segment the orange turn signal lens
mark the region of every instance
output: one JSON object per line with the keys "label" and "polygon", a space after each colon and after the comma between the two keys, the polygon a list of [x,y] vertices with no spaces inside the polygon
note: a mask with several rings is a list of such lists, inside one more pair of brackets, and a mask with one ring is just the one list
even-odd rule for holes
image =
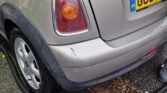
{"label": "orange turn signal lens", "polygon": [[62,15],[65,19],[69,20],[73,20],[73,19],[77,18],[78,14],[78,9],[74,4],[68,3],[69,4],[65,4],[62,8]]}

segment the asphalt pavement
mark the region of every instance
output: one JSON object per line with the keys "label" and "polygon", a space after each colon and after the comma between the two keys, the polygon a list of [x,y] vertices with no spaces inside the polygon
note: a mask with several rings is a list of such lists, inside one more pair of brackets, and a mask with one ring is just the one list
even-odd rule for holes
{"label": "asphalt pavement", "polygon": [[6,56],[2,55],[2,53],[0,53],[0,93],[21,93],[16,83],[15,82],[9,66],[7,62],[4,57]]}

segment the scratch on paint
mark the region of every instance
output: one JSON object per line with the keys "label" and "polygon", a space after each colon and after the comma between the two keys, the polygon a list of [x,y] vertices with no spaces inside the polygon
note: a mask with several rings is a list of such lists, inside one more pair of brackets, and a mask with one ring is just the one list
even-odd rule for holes
{"label": "scratch on paint", "polygon": [[77,56],[73,48],[71,48],[72,51],[75,56]]}

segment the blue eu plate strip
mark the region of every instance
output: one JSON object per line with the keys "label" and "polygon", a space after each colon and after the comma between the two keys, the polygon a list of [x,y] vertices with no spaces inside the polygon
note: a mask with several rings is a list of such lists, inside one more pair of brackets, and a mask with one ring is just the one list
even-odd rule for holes
{"label": "blue eu plate strip", "polygon": [[136,0],[130,0],[130,12],[136,12],[136,6],[135,3],[136,5]]}

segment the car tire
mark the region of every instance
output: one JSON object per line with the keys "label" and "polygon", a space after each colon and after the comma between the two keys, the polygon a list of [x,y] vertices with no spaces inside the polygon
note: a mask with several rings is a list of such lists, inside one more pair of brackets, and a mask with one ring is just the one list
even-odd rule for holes
{"label": "car tire", "polygon": [[[11,46],[12,50],[12,54],[14,55],[14,59],[15,61],[12,67],[13,67],[15,74],[14,76],[18,84],[18,85],[23,93],[58,93],[60,92],[60,88],[58,86],[55,81],[50,74],[43,63],[43,59],[42,61],[41,58],[38,54],[36,50],[32,46],[33,43],[29,41],[27,37],[22,33],[21,32],[18,28],[17,29],[16,27],[11,30],[10,41]],[[23,57],[24,55],[22,57],[24,58],[19,58],[18,55],[17,51],[19,51],[24,52],[22,51],[29,53],[29,55],[31,51],[32,58],[29,57],[29,59],[32,59],[31,62],[28,60],[28,57]],[[25,49],[20,49],[19,46],[20,46],[23,45],[23,46],[21,47]],[[30,71],[33,69],[31,68],[32,66],[34,71]],[[22,43],[19,45],[20,41]],[[27,53],[23,53],[21,54],[25,54]],[[25,45],[21,44],[24,43]],[[38,74],[36,73],[37,71],[38,73]],[[21,55],[20,53],[19,56]],[[25,58],[25,62],[24,60]],[[21,60],[23,61],[20,61]]]}

